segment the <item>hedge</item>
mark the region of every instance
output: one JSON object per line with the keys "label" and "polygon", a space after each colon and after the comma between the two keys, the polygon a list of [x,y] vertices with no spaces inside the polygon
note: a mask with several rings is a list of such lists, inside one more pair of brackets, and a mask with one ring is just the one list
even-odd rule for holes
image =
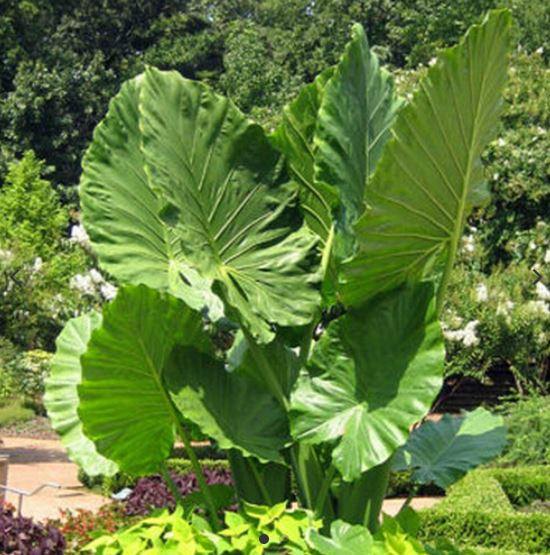
{"label": "hedge", "polygon": [[502,468],[494,468],[481,471],[489,474],[499,482],[506,495],[514,506],[524,506],[529,504],[538,499],[545,500],[550,500],[550,466],[530,466],[528,467]]}
{"label": "hedge", "polygon": [[500,554],[505,550],[523,551],[527,553],[550,553],[550,515],[539,513],[492,513],[489,505],[485,511],[456,511],[436,508],[419,512],[421,522],[420,539],[427,541],[432,541],[439,537],[444,537],[452,541],[466,545],[473,545],[477,547],[498,548]]}

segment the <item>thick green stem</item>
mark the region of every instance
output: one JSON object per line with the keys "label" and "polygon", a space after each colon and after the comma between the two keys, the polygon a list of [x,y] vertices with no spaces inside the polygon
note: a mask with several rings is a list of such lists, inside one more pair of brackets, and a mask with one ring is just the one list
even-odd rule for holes
{"label": "thick green stem", "polygon": [[250,350],[261,374],[266,384],[276,399],[287,412],[289,408],[289,402],[281,383],[273,372],[270,364],[263,350],[258,345],[245,326],[240,326],[246,339]]}
{"label": "thick green stem", "polygon": [[184,445],[184,447],[187,453],[198,482],[199,488],[204,498],[215,530],[221,529],[222,525],[217,513],[216,507],[211,495],[209,487],[204,477],[201,466],[195,453],[191,445],[191,441],[182,425],[177,418],[177,428],[178,434]]}
{"label": "thick green stem", "polygon": [[399,511],[399,514],[409,506],[416,495],[417,495],[419,488],[418,484],[414,484],[409,493],[405,501],[401,507]]}
{"label": "thick green stem", "polygon": [[371,469],[363,474],[358,480],[350,483],[343,482],[340,489],[338,517],[353,524],[362,524],[368,527],[371,532],[375,533],[378,528],[380,515],[389,480],[389,474],[391,466],[391,457],[388,461]]}
{"label": "thick green stem", "polygon": [[327,473],[326,473],[315,503],[315,514],[321,516],[322,516],[327,497],[328,494],[335,475],[336,469],[332,464]]}
{"label": "thick green stem", "polygon": [[167,486],[170,490],[174,498],[175,502],[179,505],[183,507],[184,505],[184,499],[181,493],[176,484],[172,478],[167,468],[165,462],[161,467],[161,473],[165,482]]}
{"label": "thick green stem", "polygon": [[266,504],[270,506],[274,504],[272,498],[267,489],[261,476],[256,467],[254,460],[248,458],[247,462],[251,470],[258,487]]}

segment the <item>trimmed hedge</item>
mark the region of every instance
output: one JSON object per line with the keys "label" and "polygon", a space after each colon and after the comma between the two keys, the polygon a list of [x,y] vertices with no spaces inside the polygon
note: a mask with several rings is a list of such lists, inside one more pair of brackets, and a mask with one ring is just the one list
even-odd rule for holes
{"label": "trimmed hedge", "polygon": [[486,473],[481,471],[476,471],[467,475],[461,480],[450,488],[447,497],[436,506],[440,511],[480,511],[489,510],[493,513],[513,514],[514,510],[510,501],[497,479]]}
{"label": "trimmed hedge", "polygon": [[[187,459],[171,458],[166,461],[167,467],[169,470],[178,474],[182,475],[193,472],[191,461]],[[225,459],[202,459],[200,461],[201,467],[211,470],[224,470],[229,469],[229,462]]]}
{"label": "trimmed hedge", "polygon": [[481,471],[489,474],[499,482],[503,490],[513,505],[522,507],[529,504],[536,500],[550,500],[550,466],[533,466],[531,467],[501,468],[488,469]]}
{"label": "trimmed hedge", "polygon": [[444,537],[452,541],[463,544],[491,548],[498,548],[500,554],[504,550],[510,550],[523,551],[527,553],[550,553],[550,515],[534,513],[529,514],[517,513],[493,513],[489,505],[485,511],[442,510],[437,507],[419,512],[421,522],[420,539],[427,541],[432,541],[439,537]]}

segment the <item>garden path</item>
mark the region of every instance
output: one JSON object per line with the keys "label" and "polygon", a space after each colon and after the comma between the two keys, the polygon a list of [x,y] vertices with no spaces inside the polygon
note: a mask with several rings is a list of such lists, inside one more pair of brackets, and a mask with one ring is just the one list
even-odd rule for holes
{"label": "garden path", "polygon": [[[3,437],[3,443],[0,447],[0,454],[8,454],[10,458],[8,473],[8,485],[23,490],[31,491],[45,482],[54,482],[61,485],[62,489],[45,489],[33,496],[24,498],[22,510],[22,515],[40,520],[46,518],[59,518],[59,509],[84,509],[95,510],[109,500],[101,496],[90,493],[80,484],[77,477],[78,467],[69,461],[59,440],[48,440],[17,437]],[[5,498],[17,507],[18,495],[9,492]]]}
{"label": "garden path", "polygon": [[[60,440],[36,439],[21,437],[3,437],[4,444],[0,446],[0,454],[9,454],[10,460],[7,485],[29,491],[34,489],[45,482],[54,482],[61,485],[63,489],[44,489],[33,497],[23,499],[23,515],[41,520],[45,518],[58,518],[60,509],[81,509],[96,510],[109,500],[99,495],[89,493],[77,479],[78,467],[69,461]],[[419,497],[412,500],[412,507],[416,509],[427,508],[436,504],[442,498],[428,497]],[[383,511],[388,514],[394,516],[402,506],[404,499],[389,499],[384,502]],[[6,499],[17,506],[18,496],[9,492]]]}

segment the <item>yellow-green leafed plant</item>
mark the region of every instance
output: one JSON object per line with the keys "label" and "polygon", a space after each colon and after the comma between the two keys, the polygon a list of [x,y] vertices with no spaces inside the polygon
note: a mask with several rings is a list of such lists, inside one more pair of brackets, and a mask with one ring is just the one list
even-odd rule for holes
{"label": "yellow-green leafed plant", "polygon": [[481,24],[473,26],[458,45],[442,52],[408,104],[396,96],[390,75],[380,67],[361,26],[357,25],[339,63],[321,74],[284,111],[281,127],[270,135],[242,115],[232,102],[198,82],[151,68],[122,87],[96,131],[83,163],[81,195],[84,224],[102,267],[119,281],[118,296],[100,313],[87,314],[70,322],[60,336],[46,395],[48,411],[72,458],[90,474],[120,471],[136,475],[165,471],[164,463],[178,437],[185,445],[201,485],[201,502],[215,531],[220,528],[218,491],[207,486],[182,423],[184,416],[227,451],[239,501],[271,506],[289,499],[292,480],[297,486],[299,504],[329,525],[333,521],[365,526],[375,534],[392,464],[415,470],[416,479],[450,483],[500,452],[504,442],[502,420],[484,411],[420,427],[407,444],[412,427],[426,416],[442,385],[445,353],[439,318],[465,220],[472,209],[489,199],[479,156],[495,132],[507,70],[511,16],[503,10],[490,12]]}

